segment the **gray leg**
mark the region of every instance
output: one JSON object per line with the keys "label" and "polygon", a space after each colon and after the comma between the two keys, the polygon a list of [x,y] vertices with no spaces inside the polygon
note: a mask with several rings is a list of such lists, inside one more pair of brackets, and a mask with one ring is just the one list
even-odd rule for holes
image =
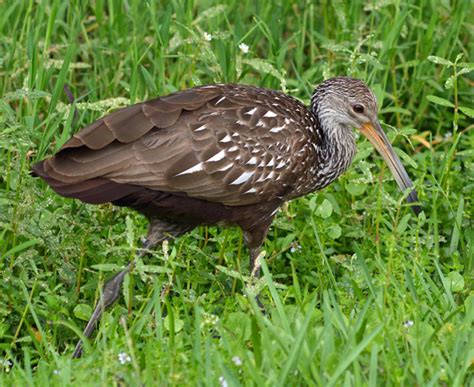
{"label": "gray leg", "polygon": [[250,258],[250,273],[251,277],[256,279],[260,278],[260,272],[261,264],[259,260],[260,249],[261,248],[258,247],[254,248],[249,248]]}
{"label": "gray leg", "polygon": [[[115,302],[119,296],[123,281],[125,276],[133,267],[136,258],[132,259],[124,269],[113,277],[104,285],[101,297],[94,311],[83,332],[83,335],[89,339],[95,329],[97,324],[106,308],[110,307]],[[147,239],[143,242],[143,248],[137,253],[136,257],[142,257],[147,254],[148,250],[156,246],[157,243],[154,243]],[[76,346],[72,358],[80,358],[82,354],[82,340],[79,340]]]}
{"label": "gray leg", "polygon": [[259,227],[251,228],[253,229],[243,230],[244,240],[246,244],[249,249],[250,261],[250,276],[256,279],[260,278],[260,270],[261,264],[259,260],[260,249],[267,234],[271,220],[271,218],[267,223],[259,225]]}
{"label": "gray leg", "polygon": [[[260,271],[261,265],[259,256],[260,252],[260,248],[258,247],[256,248],[249,248],[250,252],[250,274],[252,283],[255,283],[260,277]],[[265,312],[264,306],[261,302],[258,294],[255,295],[255,300],[258,306],[263,313]]]}
{"label": "gray leg", "polygon": [[[253,283],[260,278],[260,271],[261,265],[259,255],[261,246],[268,232],[270,222],[269,224],[260,225],[260,227],[244,231],[244,239],[249,249],[250,261],[250,275],[252,283]],[[258,293],[255,297],[256,302],[260,309],[264,312],[264,306],[260,301]]]}
{"label": "gray leg", "polygon": [[[119,297],[125,275],[134,267],[136,257],[128,263],[126,267],[107,282],[104,286],[101,297],[83,333],[85,337],[89,338],[95,329],[97,324],[106,308],[110,307]],[[176,237],[194,228],[194,226],[188,226],[177,225],[161,221],[156,219],[151,219],[149,227],[147,237],[143,243],[143,247],[138,252],[136,256],[140,258],[147,255],[148,251],[152,249],[169,237]],[[73,354],[73,358],[79,358],[82,354],[82,339],[77,344]]]}

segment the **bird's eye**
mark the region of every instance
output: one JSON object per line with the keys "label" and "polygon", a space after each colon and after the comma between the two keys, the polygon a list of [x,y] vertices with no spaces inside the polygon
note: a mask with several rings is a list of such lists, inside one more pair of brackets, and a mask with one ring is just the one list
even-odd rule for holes
{"label": "bird's eye", "polygon": [[364,113],[364,106],[360,104],[355,104],[353,107],[354,112],[359,113]]}

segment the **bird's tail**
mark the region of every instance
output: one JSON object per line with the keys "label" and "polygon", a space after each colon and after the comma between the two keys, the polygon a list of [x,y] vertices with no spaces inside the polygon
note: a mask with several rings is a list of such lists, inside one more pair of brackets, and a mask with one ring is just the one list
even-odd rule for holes
{"label": "bird's tail", "polygon": [[112,202],[130,194],[141,190],[141,187],[126,184],[122,184],[114,182],[105,178],[99,177],[78,182],[70,183],[64,182],[54,178],[48,174],[48,159],[39,162],[33,165],[31,175],[35,177],[40,177],[58,194],[65,197],[78,199],[86,203],[97,204]]}

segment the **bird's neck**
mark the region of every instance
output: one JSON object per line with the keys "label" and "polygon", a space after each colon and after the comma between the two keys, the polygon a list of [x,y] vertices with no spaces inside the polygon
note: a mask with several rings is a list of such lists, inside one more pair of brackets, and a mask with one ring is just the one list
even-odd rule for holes
{"label": "bird's neck", "polygon": [[340,171],[340,174],[344,172],[350,165],[355,155],[356,149],[355,138],[351,129],[340,124],[329,118],[319,120],[324,138],[323,141],[323,158],[326,165]]}
{"label": "bird's neck", "polygon": [[314,190],[318,190],[324,188],[336,179],[348,169],[356,153],[356,148],[355,139],[351,128],[347,128],[335,120],[333,114],[321,114],[316,110],[317,123],[322,142],[318,153],[319,153],[317,162],[320,163],[313,171],[312,180],[316,186]]}

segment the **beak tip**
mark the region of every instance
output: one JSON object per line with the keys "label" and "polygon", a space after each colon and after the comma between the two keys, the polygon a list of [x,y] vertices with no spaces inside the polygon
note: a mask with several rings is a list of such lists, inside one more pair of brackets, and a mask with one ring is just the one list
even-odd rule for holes
{"label": "beak tip", "polygon": [[419,216],[422,210],[421,211],[421,206],[417,205],[414,205],[411,207],[414,212],[416,216]]}
{"label": "beak tip", "polygon": [[[408,195],[407,200],[410,203],[415,203],[419,202],[418,196],[416,190],[414,190]],[[417,216],[421,213],[422,209],[420,205],[416,204],[413,204],[411,207],[413,211]]]}

